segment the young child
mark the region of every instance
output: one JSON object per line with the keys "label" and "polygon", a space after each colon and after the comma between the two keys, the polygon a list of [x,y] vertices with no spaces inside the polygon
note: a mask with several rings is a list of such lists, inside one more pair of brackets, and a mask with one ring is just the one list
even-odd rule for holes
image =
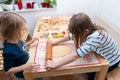
{"label": "young child", "polygon": [[[89,53],[91,51],[97,52],[95,53],[98,54],[103,57],[107,59],[110,65],[108,72],[109,71],[110,71],[117,67],[119,62],[120,62],[120,52],[117,45],[115,43],[111,36],[103,29],[98,26],[94,25],[88,15],[87,15],[83,13],[79,13],[75,15],[73,15],[73,16],[70,20],[69,24],[68,29],[69,30],[71,34],[68,36],[66,36],[62,38],[56,40],[50,41],[48,42],[51,43],[53,45],[55,45],[59,43],[67,41],[72,39],[74,42],[76,49],[76,53],[72,53],[65,56],[64,57],[63,59],[58,62],[54,63],[50,60],[49,59],[47,63],[46,64],[46,68],[49,69],[53,69],[61,66],[71,62],[75,60],[80,57],[82,57]],[[94,77],[95,73],[89,73],[88,76],[89,80],[94,80]]]}
{"label": "young child", "polygon": [[[27,48],[25,42],[21,40],[22,37],[24,33],[26,25],[26,22],[24,18],[17,14],[9,12],[4,12],[6,13],[2,13],[2,15],[0,17],[0,31],[3,42],[4,40],[3,56],[4,63],[3,67],[4,65],[4,69],[7,73],[12,74],[10,73],[14,74],[15,74],[15,75],[18,79],[19,80],[24,80],[23,71],[24,70],[26,69],[31,70],[36,67],[38,67],[41,65],[34,63],[25,63],[28,61],[29,57],[27,50]],[[34,41],[30,42],[29,41],[29,45],[34,42]]]}

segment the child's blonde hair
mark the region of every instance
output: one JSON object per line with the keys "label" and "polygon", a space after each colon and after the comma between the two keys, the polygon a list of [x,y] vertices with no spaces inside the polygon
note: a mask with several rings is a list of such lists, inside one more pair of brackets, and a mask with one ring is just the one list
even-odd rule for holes
{"label": "child's blonde hair", "polygon": [[17,32],[20,28],[21,24],[23,24],[23,22],[26,22],[24,18],[19,15],[15,13],[9,12],[5,12],[4,14],[3,12],[0,18],[0,24],[1,32],[1,36],[2,36],[4,40],[11,40],[15,38],[16,38],[17,34]]}

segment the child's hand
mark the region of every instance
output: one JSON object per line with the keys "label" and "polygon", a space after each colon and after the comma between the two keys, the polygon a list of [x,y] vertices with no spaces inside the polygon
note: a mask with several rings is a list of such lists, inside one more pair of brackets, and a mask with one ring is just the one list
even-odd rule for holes
{"label": "child's hand", "polygon": [[28,51],[30,47],[30,46],[34,44],[35,45],[34,43],[38,43],[39,40],[37,38],[33,38],[32,40],[26,43],[27,45]]}
{"label": "child's hand", "polygon": [[32,63],[27,63],[24,65],[24,69],[29,70],[35,70],[35,68],[39,68],[40,66],[40,64]]}
{"label": "child's hand", "polygon": [[27,42],[27,45],[30,45],[37,41],[40,41],[36,38],[33,38],[31,41]]}
{"label": "child's hand", "polygon": [[45,65],[46,70],[50,71],[48,70],[53,69],[55,68],[55,66],[52,60],[47,60],[46,64]]}

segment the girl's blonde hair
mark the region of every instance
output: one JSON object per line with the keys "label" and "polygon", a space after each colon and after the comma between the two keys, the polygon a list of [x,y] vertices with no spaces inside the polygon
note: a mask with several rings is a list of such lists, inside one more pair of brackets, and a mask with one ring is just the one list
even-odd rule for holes
{"label": "girl's blonde hair", "polygon": [[[68,30],[73,34],[74,38],[74,40],[76,48],[78,48],[79,44],[81,45],[85,40],[87,36],[89,35],[94,31],[101,29],[101,28],[93,24],[89,16],[83,13],[79,13],[75,15],[73,15],[73,16],[70,20]],[[86,29],[89,30],[89,34],[86,33],[85,31]]]}
{"label": "girl's blonde hair", "polygon": [[21,24],[23,24],[23,22],[26,22],[24,18],[19,15],[15,13],[9,12],[4,12],[6,13],[2,13],[2,15],[0,17],[0,24],[1,32],[1,36],[2,36],[4,40],[14,40],[12,39],[16,38],[17,34],[17,32],[20,28]]}

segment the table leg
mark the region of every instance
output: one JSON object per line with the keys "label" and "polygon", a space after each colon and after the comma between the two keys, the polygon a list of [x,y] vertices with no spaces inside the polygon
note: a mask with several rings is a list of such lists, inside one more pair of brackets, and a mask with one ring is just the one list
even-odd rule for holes
{"label": "table leg", "polygon": [[100,68],[102,69],[98,72],[96,72],[95,79],[93,80],[105,80],[106,75],[109,67],[110,66],[106,65]]}
{"label": "table leg", "polygon": [[29,72],[25,71],[24,74],[25,80],[35,80],[32,75],[31,72]]}

